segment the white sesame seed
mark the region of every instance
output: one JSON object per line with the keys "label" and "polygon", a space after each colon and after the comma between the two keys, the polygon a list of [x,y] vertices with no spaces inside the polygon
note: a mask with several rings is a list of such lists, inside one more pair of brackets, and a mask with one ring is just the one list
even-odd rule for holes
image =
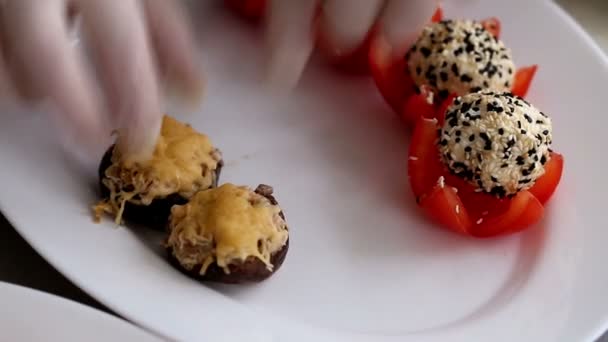
{"label": "white sesame seed", "polygon": [[444,176],[440,176],[438,180],[438,185],[441,187],[439,188],[444,188],[445,186],[445,180]]}
{"label": "white sesame seed", "polygon": [[476,223],[477,224],[479,225],[480,224],[483,222],[483,218],[481,218],[477,220]]}
{"label": "white sesame seed", "polygon": [[409,159],[409,160],[416,161],[418,160],[418,157],[414,156],[410,156]]}
{"label": "white sesame seed", "polygon": [[452,188],[455,193],[458,193],[458,189],[455,187]]}
{"label": "white sesame seed", "polygon": [[460,212],[460,206],[458,205],[456,205],[455,210],[458,215]]}

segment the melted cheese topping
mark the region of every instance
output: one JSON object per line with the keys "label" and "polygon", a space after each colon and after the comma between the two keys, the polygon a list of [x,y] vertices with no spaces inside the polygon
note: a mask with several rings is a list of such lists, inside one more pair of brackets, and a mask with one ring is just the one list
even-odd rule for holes
{"label": "melted cheese topping", "polygon": [[190,126],[182,123],[168,116],[164,116],[161,131],[152,158],[145,162],[127,162],[122,160],[118,148],[114,148],[112,156],[112,165],[106,169],[102,182],[111,192],[110,198],[104,201],[95,207],[97,219],[103,211],[116,215],[116,222],[120,222],[125,203],[128,202],[139,205],[148,205],[155,199],[163,198],[172,194],[177,194],[188,199],[198,191],[211,187],[215,180],[215,171],[221,158],[220,151],[213,147],[207,136],[199,133]]}
{"label": "melted cheese topping", "polygon": [[510,50],[506,48],[502,41],[497,39],[479,23],[471,20],[448,20],[426,26],[417,40],[408,53],[408,66],[410,74],[418,87],[424,85],[429,86],[438,93],[441,98],[445,98],[450,94],[455,94],[460,96],[486,89],[490,89],[501,92],[510,90],[513,83],[515,69]]}
{"label": "melted cheese topping", "polygon": [[217,188],[199,192],[185,205],[173,207],[170,222],[171,232],[166,245],[172,248],[173,254],[183,267],[189,270],[201,264],[200,274],[204,274],[211,263],[215,262],[228,274],[230,264],[243,262],[250,257],[255,257],[264,263],[268,269],[272,271],[271,256],[285,245],[288,238],[287,226],[280,214],[281,210],[278,205],[274,205],[265,197],[252,191],[248,188],[227,183]]}
{"label": "melted cheese topping", "polygon": [[507,93],[501,94],[487,92],[485,93],[476,93],[456,98],[447,111],[444,125],[440,131],[439,149],[443,160],[451,172],[465,178],[480,190],[501,197],[514,194],[518,191],[532,187],[537,179],[545,173],[544,165],[550,157],[552,138],[552,124],[551,119],[523,99]]}

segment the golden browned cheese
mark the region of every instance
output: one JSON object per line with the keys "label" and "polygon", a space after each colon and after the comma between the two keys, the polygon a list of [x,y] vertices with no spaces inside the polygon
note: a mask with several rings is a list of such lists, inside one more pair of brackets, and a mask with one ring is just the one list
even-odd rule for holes
{"label": "golden browned cheese", "polygon": [[110,198],[96,206],[96,215],[100,215],[103,211],[115,214],[117,223],[120,222],[125,202],[129,202],[140,205],[149,205],[153,200],[177,193],[183,197],[188,198],[198,191],[209,188],[213,183],[216,169],[221,158],[220,152],[213,146],[207,136],[197,132],[189,125],[180,122],[168,116],[164,116],[161,131],[155,150],[151,159],[145,162],[123,162],[117,147],[113,151],[112,164],[105,172],[105,178],[101,181],[111,192]]}
{"label": "golden browned cheese", "polygon": [[262,261],[270,271],[273,266],[270,261],[271,255],[281,249],[286,243],[288,236],[287,224],[279,214],[281,210],[278,205],[273,205],[268,199],[246,187],[227,183],[217,188],[199,192],[185,205],[173,207],[170,222],[171,233],[166,244],[172,248],[174,255],[186,269],[191,269],[197,265],[201,265],[200,274],[204,274],[208,266],[215,261],[228,275],[230,263],[244,262],[248,257],[254,257]]}

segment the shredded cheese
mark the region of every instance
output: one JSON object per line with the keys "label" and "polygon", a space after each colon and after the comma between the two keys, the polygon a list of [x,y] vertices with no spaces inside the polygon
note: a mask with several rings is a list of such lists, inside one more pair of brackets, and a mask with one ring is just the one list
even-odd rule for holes
{"label": "shredded cheese", "polygon": [[229,265],[244,261],[251,257],[257,258],[265,264],[268,270],[272,271],[271,256],[286,244],[288,237],[287,224],[280,215],[281,210],[278,205],[273,205],[270,200],[246,187],[227,183],[219,187],[199,192],[187,204],[173,207],[169,225],[171,231],[166,245],[172,248],[173,254],[183,267],[190,270],[198,265],[202,265],[198,273],[205,274],[208,266],[214,262],[223,269],[226,274],[230,274]]}
{"label": "shredded cheese", "polygon": [[116,223],[120,224],[125,206],[127,202],[139,205],[150,205],[153,200],[164,198],[172,194],[177,194],[188,199],[198,191],[211,187],[216,177],[215,171],[221,158],[221,153],[213,147],[208,137],[199,133],[189,125],[180,122],[168,116],[164,116],[161,131],[152,158],[145,162],[127,162],[122,160],[118,149],[114,148],[112,156],[112,164],[106,169],[102,182],[110,191],[110,196],[99,203],[94,207],[95,217],[98,222],[103,213],[114,214]]}

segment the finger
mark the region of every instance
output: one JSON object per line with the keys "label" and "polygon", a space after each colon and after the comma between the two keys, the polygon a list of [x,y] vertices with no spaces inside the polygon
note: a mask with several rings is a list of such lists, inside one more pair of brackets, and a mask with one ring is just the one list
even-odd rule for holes
{"label": "finger", "polygon": [[187,18],[181,10],[176,1],[158,0],[148,0],[143,2],[149,29],[152,38],[154,50],[158,59],[162,78],[169,82],[170,91],[174,91],[181,97],[194,103],[200,102],[204,87],[203,77],[196,59],[196,51],[189,24],[187,24]]}
{"label": "finger", "polygon": [[12,68],[19,72],[18,78],[21,89],[30,88],[20,93],[46,96],[58,110],[55,114],[63,128],[67,128],[70,135],[82,144],[84,148],[90,151],[97,151],[100,141],[104,141],[110,133],[100,113],[99,103],[94,91],[93,82],[87,73],[80,55],[72,46],[66,31],[62,1],[52,0],[42,2],[35,0],[24,0],[20,1],[7,1],[3,10],[3,17],[6,43],[10,52],[10,63]]}
{"label": "finger", "polygon": [[162,116],[160,109],[159,93],[157,79],[146,27],[139,2],[135,0],[106,0],[104,1],[84,1],[80,3],[83,20],[82,24],[95,61],[113,119],[119,131],[118,146],[124,158],[134,160],[148,159],[153,152],[160,130]]}
{"label": "finger", "polygon": [[383,30],[387,40],[392,46],[403,48],[412,44],[423,27],[430,22],[432,15],[438,4],[438,0],[389,0],[385,8],[381,17],[381,21],[383,26]]}
{"label": "finger", "polygon": [[332,47],[336,56],[353,51],[361,45],[375,22],[385,0],[327,0],[323,6],[323,13],[320,23],[324,36]]}
{"label": "finger", "polygon": [[274,0],[269,3],[267,34],[268,49],[270,54],[267,75],[268,81],[273,85],[289,89],[296,85],[309,59],[314,47],[313,28],[313,23],[317,5],[317,0]]}

